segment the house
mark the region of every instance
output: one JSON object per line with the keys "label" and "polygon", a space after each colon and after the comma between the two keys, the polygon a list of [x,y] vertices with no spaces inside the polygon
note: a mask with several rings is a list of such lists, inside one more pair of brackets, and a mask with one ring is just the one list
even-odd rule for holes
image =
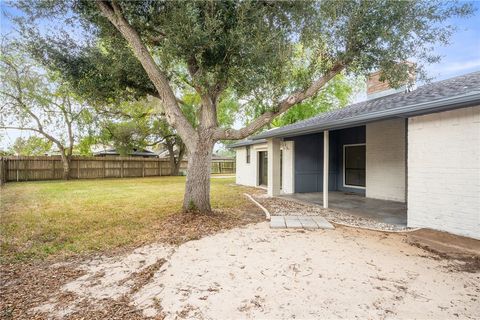
{"label": "house", "polygon": [[480,239],[480,71],[422,86],[410,92],[394,90],[379,81],[379,76],[374,75],[368,80],[366,101],[358,103],[283,127],[267,131],[232,145],[236,152],[236,180],[238,184],[253,186],[266,186],[269,196],[288,196],[302,198],[321,204],[325,207],[340,207],[362,202],[369,214],[388,215],[387,208],[397,208],[398,213],[404,215],[405,223],[410,227],[425,227]]}
{"label": "house", "polygon": [[[169,160],[170,158],[170,154],[169,150],[165,149],[161,149],[157,154],[159,158],[165,160]],[[179,152],[178,147],[175,146],[174,149],[174,153],[176,158],[178,158]],[[187,155],[185,153],[184,157],[185,161],[187,159]]]}
{"label": "house", "polygon": [[[226,156],[218,155],[217,153],[213,153],[212,156],[212,161],[228,161],[226,162],[234,161],[234,157],[232,156]],[[165,160],[169,160],[170,158],[170,154],[168,150],[162,150],[157,154],[159,158]],[[179,152],[177,147],[175,147],[174,150],[175,157],[178,158],[178,156]],[[188,158],[188,152],[186,149],[183,158],[186,161]]]}
{"label": "house", "polygon": [[[133,149],[133,151],[129,153],[128,154],[129,157],[133,157],[152,158],[157,158],[158,156],[157,154],[151,151],[144,149]],[[115,157],[120,156],[120,154],[116,149],[112,148],[107,148],[109,149],[100,150],[93,152],[93,155],[97,157]]]}

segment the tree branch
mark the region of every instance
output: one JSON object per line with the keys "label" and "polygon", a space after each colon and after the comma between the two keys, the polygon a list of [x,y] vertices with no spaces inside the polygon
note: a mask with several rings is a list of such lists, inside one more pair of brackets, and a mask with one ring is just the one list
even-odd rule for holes
{"label": "tree branch", "polygon": [[169,124],[176,128],[184,141],[193,149],[196,141],[197,133],[182,112],[178,105],[177,100],[165,74],[160,70],[146,47],[137,31],[130,25],[123,15],[121,8],[114,0],[110,1],[96,0],[97,5],[101,12],[122,35],[132,48],[134,54],[142,65],[153,84],[157,90],[160,96],[164,106],[167,120]]}
{"label": "tree branch", "polygon": [[243,139],[251,135],[272,121],[277,116],[285,112],[292,107],[313,96],[319,92],[325,85],[329,81],[336,75],[340,73],[345,67],[345,63],[337,62],[324,76],[314,81],[305,91],[298,91],[290,95],[279,103],[274,110],[270,110],[265,112],[244,128],[240,129],[228,129],[218,128],[213,137],[218,140],[236,140]]}
{"label": "tree branch", "polygon": [[42,130],[35,128],[26,127],[6,126],[0,126],[0,129],[11,129],[18,130],[33,131],[39,133],[44,136],[49,140],[56,144],[60,149],[63,149],[64,148],[61,142],[49,134]]}

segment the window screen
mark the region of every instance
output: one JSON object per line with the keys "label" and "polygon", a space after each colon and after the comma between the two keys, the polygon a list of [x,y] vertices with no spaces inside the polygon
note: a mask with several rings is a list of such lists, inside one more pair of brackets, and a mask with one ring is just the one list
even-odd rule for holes
{"label": "window screen", "polygon": [[345,146],[344,150],[345,180],[345,185],[350,186],[365,187],[366,166],[365,145],[356,145],[354,146]]}
{"label": "window screen", "polygon": [[250,163],[250,146],[246,146],[246,163]]}

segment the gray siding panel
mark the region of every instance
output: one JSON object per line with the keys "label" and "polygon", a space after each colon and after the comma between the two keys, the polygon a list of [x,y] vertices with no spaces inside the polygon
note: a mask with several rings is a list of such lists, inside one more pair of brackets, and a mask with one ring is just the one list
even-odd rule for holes
{"label": "gray siding panel", "polygon": [[[295,192],[299,193],[312,192],[323,192],[323,133],[307,135],[294,137],[285,140],[291,140],[295,141]],[[353,192],[363,194],[366,192],[361,189],[343,187],[343,145],[348,144],[365,143],[365,126],[346,129],[330,131],[330,140],[329,191],[337,191]]]}
{"label": "gray siding panel", "polygon": [[295,192],[312,192],[321,191],[322,186],[323,166],[322,157],[323,159],[323,134],[316,134],[304,136],[294,138],[295,144]]}

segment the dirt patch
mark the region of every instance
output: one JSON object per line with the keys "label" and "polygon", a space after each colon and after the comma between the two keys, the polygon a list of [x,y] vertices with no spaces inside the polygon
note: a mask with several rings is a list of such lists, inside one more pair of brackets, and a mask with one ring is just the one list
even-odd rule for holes
{"label": "dirt patch", "polygon": [[191,213],[183,214],[176,214],[167,218],[159,225],[158,230],[159,236],[157,240],[161,242],[176,245],[189,241],[198,239],[216,233],[220,231],[253,223],[264,221],[264,213],[254,204],[250,203],[243,208],[239,209],[231,209],[228,213],[217,211],[207,215]]}
{"label": "dirt patch", "polygon": [[[185,225],[173,227],[170,236],[171,241],[158,242],[115,254],[97,255],[60,263],[38,263],[24,269],[17,265],[2,277],[2,295],[8,297],[7,302],[2,296],[2,319],[176,319],[181,318],[190,319],[263,318],[274,319],[297,318],[368,318],[372,319],[397,318],[453,318],[474,319],[480,312],[480,274],[449,270],[450,261],[408,244],[406,235],[339,227],[334,230],[296,231],[270,229],[266,222],[215,232],[230,225],[218,221],[221,215],[215,215],[211,220],[193,215],[169,221]],[[257,218],[239,218],[235,220],[240,225]],[[199,240],[177,243],[199,236]],[[186,237],[179,232],[190,232]]]}
{"label": "dirt patch", "polygon": [[[43,316],[31,314],[30,309],[47,300],[58,292],[63,285],[83,275],[85,272],[72,266],[53,266],[49,263],[37,263],[26,264],[5,264],[1,266],[0,278],[1,280],[0,289],[1,293],[0,306],[0,319],[43,319]],[[62,299],[68,299],[66,295]]]}
{"label": "dirt patch", "polygon": [[154,275],[167,260],[164,258],[162,258],[158,260],[153,264],[144,269],[140,272],[134,272],[131,277],[130,277],[126,280],[133,280],[133,285],[132,285],[130,293],[134,293],[136,292],[145,285],[149,282]]}
{"label": "dirt patch", "polygon": [[445,232],[428,229],[422,229],[409,233],[407,236],[407,242],[414,246],[421,248],[433,254],[432,258],[447,260],[451,263],[447,267],[453,271],[463,271],[473,273],[480,272],[480,240],[455,235]]}
{"label": "dirt patch", "polygon": [[181,245],[170,258],[163,271],[157,273],[150,282],[133,296],[133,303],[148,316],[155,315],[154,301],[160,301],[166,320],[181,317],[193,319],[258,318],[278,319],[295,318],[359,318],[382,319],[389,317],[406,319],[415,318],[453,318],[474,319],[480,311],[478,303],[480,297],[479,274],[452,272],[446,269],[449,261],[430,258],[430,253],[405,243],[406,235],[377,232],[340,227],[335,230],[299,231],[269,229],[267,222],[235,229]]}
{"label": "dirt patch", "polygon": [[[122,296],[121,298],[113,300],[114,299],[104,299],[100,302],[103,306],[100,308],[94,304],[84,301],[77,306],[77,310],[63,316],[61,318],[66,320],[89,319],[101,319],[122,320],[126,319],[137,320],[141,320],[145,319],[141,311],[132,306],[128,297]],[[48,314],[48,319],[58,318],[59,313],[56,313],[56,317],[53,316],[53,312]],[[154,319],[162,319],[164,318],[160,315]],[[59,312],[57,308],[56,312]]]}
{"label": "dirt patch", "polygon": [[[248,204],[243,208],[230,210],[226,212],[216,211],[209,215],[189,214],[178,213],[167,218],[158,225],[157,230],[159,236],[155,245],[145,245],[136,249],[131,246],[96,254],[71,257],[65,262],[60,258],[50,261],[33,261],[25,263],[2,264],[0,274],[1,278],[0,289],[2,298],[0,302],[0,319],[44,319],[53,317],[68,319],[99,319],[103,318],[114,319],[142,319],[146,317],[131,304],[130,297],[147,283],[162,267],[166,260],[173,252],[175,246],[188,241],[198,239],[228,229],[264,220],[263,212],[253,204]],[[161,318],[160,301],[156,301],[155,310],[155,318]]]}

